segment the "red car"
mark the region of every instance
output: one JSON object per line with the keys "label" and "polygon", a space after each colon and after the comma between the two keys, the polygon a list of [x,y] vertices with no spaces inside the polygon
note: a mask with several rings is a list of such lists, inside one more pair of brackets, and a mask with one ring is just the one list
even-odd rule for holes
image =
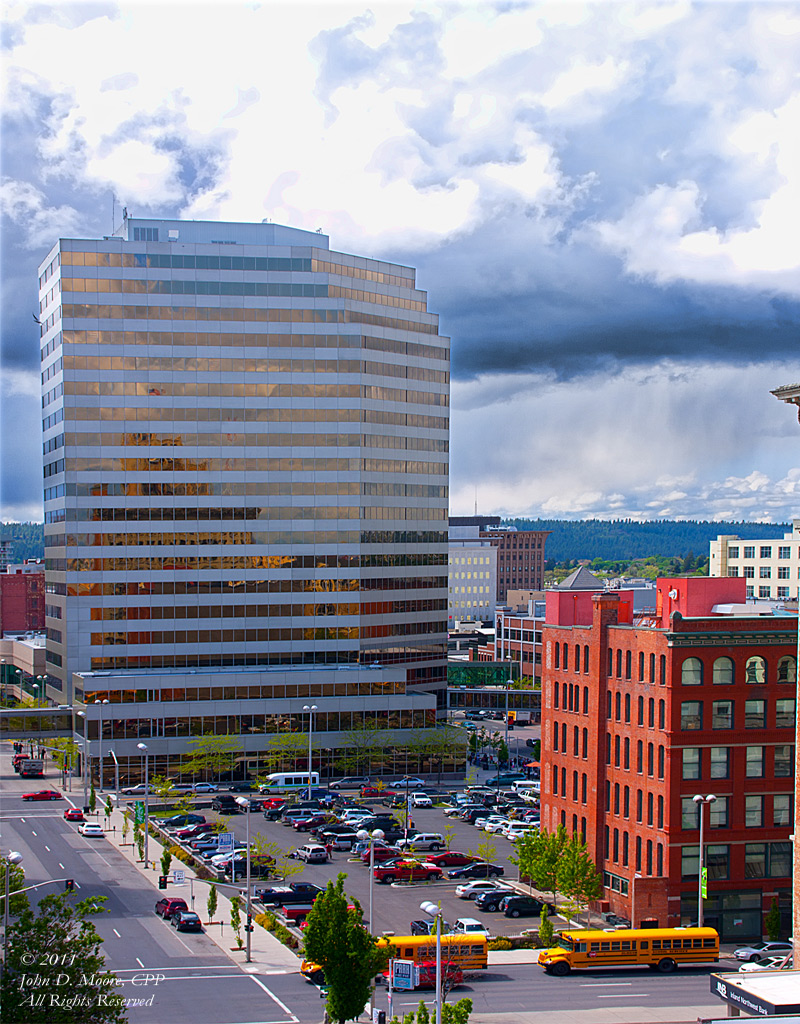
{"label": "red car", "polygon": [[188,910],[188,906],[185,900],[181,898],[163,898],[155,904],[155,913],[168,921],[177,910]]}
{"label": "red car", "polygon": [[277,796],[273,797],[270,797],[262,801],[262,809],[265,810],[273,809],[281,806],[286,803],[286,798]]}
{"label": "red car", "polygon": [[306,817],[300,817],[292,820],[292,828],[297,831],[310,831],[326,824],[332,820],[330,815],[323,813],[312,812]]}
{"label": "red car", "polygon": [[360,790],[360,797],[387,797],[396,795],[395,791],[385,788],[370,785],[368,786],[362,786]]}
{"label": "red car", "polygon": [[[376,844],[374,850],[374,863],[378,864],[404,856],[403,853],[398,847],[384,845],[380,846]],[[362,862],[368,865],[370,862],[370,852],[368,848],[362,853],[361,858]]]}
{"label": "red car", "polygon": [[455,851],[449,851],[443,853],[433,854],[427,858],[427,861],[440,867],[460,867],[468,865],[472,863],[477,859],[471,855]]}
{"label": "red car", "polygon": [[61,799],[63,795],[59,792],[54,790],[44,790],[31,793],[23,794],[22,799],[27,801],[30,800],[50,800]]}
{"label": "red car", "polygon": [[374,867],[373,876],[376,880],[387,884],[394,881],[413,881],[434,880],[442,877],[442,869],[433,864],[419,861],[400,860],[383,866]]}
{"label": "red car", "polygon": [[86,821],[82,812],[79,808],[69,808],[64,811],[64,818],[69,821],[76,821],[81,822]]}

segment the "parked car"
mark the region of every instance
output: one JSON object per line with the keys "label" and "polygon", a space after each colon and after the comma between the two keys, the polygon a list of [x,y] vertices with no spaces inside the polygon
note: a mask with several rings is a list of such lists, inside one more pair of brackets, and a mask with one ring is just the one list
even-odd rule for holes
{"label": "parked car", "polygon": [[370,784],[370,778],[362,776],[346,777],[330,782],[330,790],[353,789],[357,789]]}
{"label": "parked car", "polygon": [[486,912],[495,912],[501,909],[501,903],[509,896],[510,892],[509,887],[505,886],[492,889],[486,889],[475,896],[474,901],[476,908]]}
{"label": "parked car", "polygon": [[[455,895],[461,899],[465,899],[474,900],[480,892],[494,891],[503,886],[488,879],[478,879],[461,884],[455,888]],[[514,891],[509,886],[506,891],[510,894]]]}
{"label": "parked car", "polygon": [[326,863],[328,860],[328,854],[325,846],[318,844],[309,843],[298,848],[295,852],[295,857],[307,863]]}
{"label": "parked car", "polygon": [[205,834],[211,834],[211,824],[206,822],[179,828],[175,833],[175,839],[180,842],[185,842],[192,838]]}
{"label": "parked car", "polygon": [[231,783],[227,786],[228,792],[239,793],[247,793],[255,791],[257,788],[254,784],[248,781],[238,782]]}
{"label": "parked car", "polygon": [[495,877],[501,877],[504,873],[504,869],[502,866],[480,861],[477,861],[469,865],[449,871],[447,876],[452,879],[485,879]]}
{"label": "parked car", "polygon": [[509,840],[513,842],[529,834],[539,832],[539,825],[528,822],[516,821],[501,829],[499,833]]}
{"label": "parked car", "polygon": [[42,790],[35,792],[29,793],[21,795],[24,801],[49,801],[63,798],[62,794],[55,790]]}
{"label": "parked car", "polygon": [[474,918],[461,918],[456,921],[451,930],[451,934],[460,935],[474,934],[481,935],[488,935],[488,930],[484,923]]}
{"label": "parked car", "polygon": [[302,882],[283,885],[255,888],[255,897],[265,903],[285,906],[294,903],[303,903],[310,902],[324,889],[314,883]]}
{"label": "parked car", "polygon": [[784,954],[791,953],[793,949],[792,944],[784,941],[760,941],[741,947],[734,951],[733,955],[736,959],[754,962],[773,954]]}
{"label": "parked car", "polygon": [[241,808],[235,797],[229,794],[221,794],[213,798],[211,802],[211,809],[226,814],[232,814],[239,813]]}
{"label": "parked car", "polygon": [[82,812],[79,808],[69,808],[64,811],[64,818],[69,821],[76,821],[81,822],[86,821]]}
{"label": "parked car", "polygon": [[785,954],[776,954],[754,961],[750,961],[743,964],[738,971],[747,973],[754,972],[785,970],[793,970],[793,957]]}
{"label": "parked car", "polygon": [[549,916],[554,916],[556,910],[552,903],[548,903],[531,896],[523,894],[507,896],[500,904],[500,908],[506,917],[513,918],[524,916],[540,916],[545,906]]}
{"label": "parked car", "polygon": [[395,881],[431,881],[442,877],[442,870],[435,865],[414,860],[398,860],[387,864],[374,867],[373,876],[376,881],[388,884]]}
{"label": "parked car", "polygon": [[456,851],[448,851],[430,855],[427,859],[429,863],[433,863],[440,867],[444,867],[453,868],[466,866],[475,862],[476,858],[470,854],[467,854]]}
{"label": "parked car", "polygon": [[485,780],[485,784],[495,786],[509,785],[517,781],[522,781],[527,779],[526,774],[519,772],[501,772]]}
{"label": "parked car", "polygon": [[504,816],[492,815],[476,822],[483,830],[490,834],[494,834],[502,831],[511,824],[511,820]]}
{"label": "parked car", "polygon": [[78,830],[81,835],[91,838],[104,837],[104,832],[102,826],[95,822],[85,822],[80,825]]}
{"label": "parked car", "polygon": [[348,851],[358,842],[357,830],[351,829],[342,831],[332,832],[326,828],[323,831],[316,833],[317,837],[323,845],[331,845],[334,849]]}
{"label": "parked car", "polygon": [[446,845],[443,836],[438,833],[429,833],[421,832],[412,838],[399,840],[396,845],[404,850],[429,850],[433,852],[439,851]]}
{"label": "parked car", "polygon": [[181,898],[165,898],[159,900],[155,905],[155,911],[156,915],[161,916],[166,919],[171,918],[172,914],[179,910],[188,910],[188,906],[185,900]]}
{"label": "parked car", "polygon": [[[397,846],[378,844],[376,843],[374,849],[374,863],[376,864],[388,862],[402,857],[403,851]],[[366,843],[366,849],[360,854],[362,862],[366,864],[370,864],[370,856],[369,843]]]}
{"label": "parked car", "polygon": [[177,814],[167,818],[162,818],[154,819],[154,824],[159,826],[168,830],[177,829],[197,824],[206,824],[206,819],[204,815],[193,813],[186,813],[182,814]]}
{"label": "parked car", "polygon": [[330,823],[332,819],[330,815],[326,813],[314,812],[309,812],[307,816],[294,818],[291,823],[293,828],[297,831],[311,831],[312,829],[320,827]]}
{"label": "parked car", "polygon": [[429,808],[433,806],[433,802],[430,796],[424,793],[416,792],[409,795],[409,807],[413,809],[422,808]]}
{"label": "parked car", "polygon": [[194,912],[190,910],[177,910],[171,916],[171,924],[179,931],[195,931],[199,932],[203,931],[200,917]]}
{"label": "parked car", "polygon": [[423,780],[417,777],[410,777],[406,778],[399,778],[388,784],[393,788],[401,790],[409,789],[409,791],[418,787],[424,787],[425,783]]}
{"label": "parked car", "polygon": [[[415,936],[436,935],[436,921],[432,919],[424,919],[422,920],[415,920],[411,921],[411,928],[410,935]],[[441,924],[442,934],[447,934],[450,930],[450,925],[444,919]],[[384,972],[388,977],[388,971]]]}
{"label": "parked car", "polygon": [[217,785],[206,782],[202,782],[192,785],[192,791],[196,793],[214,793],[218,792],[219,788]]}
{"label": "parked car", "polygon": [[147,791],[151,794],[155,794],[155,790],[152,785],[146,786],[143,782],[134,786],[122,789],[121,792],[125,795],[142,795]]}

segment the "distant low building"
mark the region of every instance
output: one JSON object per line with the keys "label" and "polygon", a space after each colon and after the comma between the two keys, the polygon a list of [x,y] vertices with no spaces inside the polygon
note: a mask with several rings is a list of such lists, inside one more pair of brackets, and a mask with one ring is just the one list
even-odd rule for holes
{"label": "distant low building", "polygon": [[719,535],[716,540],[710,542],[709,576],[745,577],[746,598],[784,601],[796,598],[800,571],[800,519],[793,519],[791,532],[785,534],[782,539],[742,539],[736,535]]}
{"label": "distant low building", "polygon": [[44,575],[44,565],[40,562],[33,561],[15,565],[8,565],[5,572],[0,572],[0,634],[41,631],[45,628]]}

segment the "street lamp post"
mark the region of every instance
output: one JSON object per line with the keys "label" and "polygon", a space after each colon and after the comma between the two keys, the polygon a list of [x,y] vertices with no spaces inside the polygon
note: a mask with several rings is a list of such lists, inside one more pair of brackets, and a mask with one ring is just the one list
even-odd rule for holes
{"label": "street lamp post", "polygon": [[87,770],[88,753],[87,740],[87,723],[85,711],[78,711],[77,715],[83,719],[83,744],[81,765],[84,794],[83,808],[85,814],[88,809],[88,793]]}
{"label": "street lamp post", "polygon": [[115,768],[115,800],[116,806],[118,809],[120,803],[119,780],[119,764],[114,750],[110,748],[109,753],[114,762]]}
{"label": "street lamp post", "polygon": [[441,943],[441,927],[442,913],[440,905],[430,902],[424,902],[420,904],[420,909],[429,916],[435,918],[436,922],[436,994],[435,1001],[436,1011],[435,1024],[441,1024],[442,1016],[442,966]]}
{"label": "street lamp post", "polygon": [[[250,819],[251,803],[250,798],[236,797],[237,804],[246,808],[246,820],[247,824],[246,835],[247,852],[246,859],[246,877],[247,893],[246,912],[247,916],[246,929],[246,962],[251,962],[251,897],[251,861],[250,838]],[[236,853],[234,849],[231,861],[233,873]]]}
{"label": "street lamp post", "polygon": [[99,715],[100,713],[99,723],[99,787],[101,792],[103,789],[103,753],[102,749],[103,731],[103,706],[109,703],[108,699],[101,700],[97,699],[93,702],[99,706]]}
{"label": "street lamp post", "polygon": [[6,966],[8,962],[8,943],[9,921],[10,881],[11,867],[22,862],[23,856],[18,852],[14,851],[10,851],[6,858],[5,887],[4,920],[4,955],[3,962]]}
{"label": "street lamp post", "polygon": [[[366,830],[362,829],[357,832],[357,838],[362,841],[369,841],[369,880],[368,917],[370,933],[374,935],[373,914],[373,896],[374,874],[374,854],[375,842],[385,839],[385,833],[380,829],[375,829],[370,833]],[[370,1017],[372,1017],[374,994],[374,989],[371,989],[370,998]]]}
{"label": "street lamp post", "polygon": [[311,797],[311,783],[312,761],[312,748],[313,726],[313,715],[318,709],[316,705],[304,705],[303,710],[309,713],[308,755],[308,780],[309,800]]}
{"label": "street lamp post", "polygon": [[712,794],[705,796],[696,793],[692,799],[698,805],[699,819],[699,854],[698,877],[698,927],[703,927],[704,919],[703,890],[703,875],[704,853],[703,843],[704,817],[703,809],[706,804],[710,804],[716,801],[716,796]]}
{"label": "street lamp post", "polygon": [[144,851],[144,864],[145,870],[148,866],[148,857],[149,849],[148,845],[149,831],[149,769],[148,748],[146,744],[140,742],[137,745],[138,749],[144,751],[145,773],[145,828]]}

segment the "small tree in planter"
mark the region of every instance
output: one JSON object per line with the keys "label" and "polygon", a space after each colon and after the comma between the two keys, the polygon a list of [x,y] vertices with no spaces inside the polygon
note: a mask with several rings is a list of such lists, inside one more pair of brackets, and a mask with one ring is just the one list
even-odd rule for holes
{"label": "small tree in planter", "polygon": [[218,897],[216,885],[212,883],[209,889],[207,904],[207,907],[209,919],[208,924],[213,923],[214,915],[216,911],[218,903]]}
{"label": "small tree in planter", "polygon": [[781,925],[781,915],[777,898],[773,897],[770,908],[764,919],[764,926],[768,937],[770,941],[778,941],[780,937]]}
{"label": "small tree in planter", "polygon": [[123,816],[122,829],[122,845],[127,845],[127,838],[130,832],[130,820],[129,816],[126,811]]}
{"label": "small tree in planter", "polygon": [[242,949],[243,941],[241,937],[241,899],[238,895],[231,898],[231,926],[234,931],[238,949]]}
{"label": "small tree in planter", "polygon": [[106,820],[106,828],[110,828],[110,819],[113,812],[113,803],[109,794],[104,809],[104,813]]}
{"label": "small tree in planter", "polygon": [[172,858],[172,855],[168,849],[164,849],[160,858],[161,868],[161,874],[166,876],[169,872]]}
{"label": "small tree in planter", "polygon": [[89,805],[90,811],[93,815],[95,812],[97,803],[97,799],[93,779],[91,783],[89,798]]}
{"label": "small tree in planter", "polygon": [[143,833],[141,830],[137,830],[135,834],[135,840],[139,861],[144,861],[144,852],[145,838]]}
{"label": "small tree in planter", "polygon": [[543,948],[547,949],[551,947],[553,942],[554,932],[553,926],[549,919],[548,908],[544,905],[541,912],[538,933],[539,938],[542,943]]}

